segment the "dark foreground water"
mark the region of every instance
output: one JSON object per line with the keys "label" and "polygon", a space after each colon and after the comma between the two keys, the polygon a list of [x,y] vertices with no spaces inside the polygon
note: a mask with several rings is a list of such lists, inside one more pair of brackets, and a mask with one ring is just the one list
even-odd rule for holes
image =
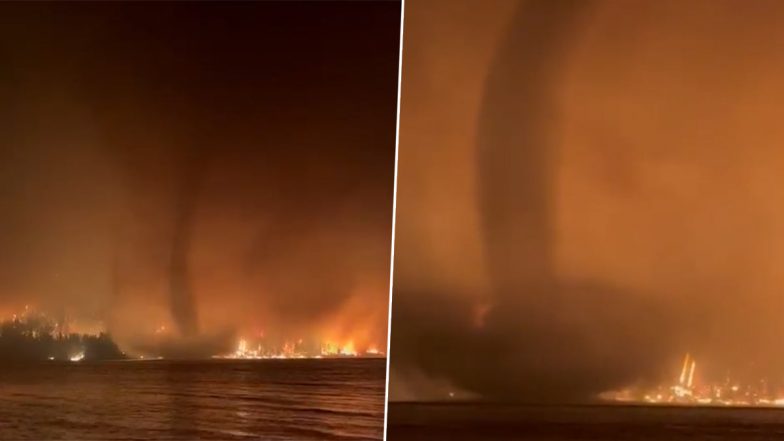
{"label": "dark foreground water", "polygon": [[551,406],[547,407],[475,404],[412,404],[392,403],[389,408],[389,441],[417,440],[478,440],[597,441],[675,441],[690,440],[741,441],[784,440],[784,409],[738,408],[705,408],[626,406]]}
{"label": "dark foreground water", "polygon": [[0,440],[83,440],[214,439],[223,440],[246,439],[281,440],[381,440],[383,435],[385,359],[337,359],[333,360],[274,360],[179,362],[159,361],[138,361],[79,363],[48,363],[0,366]]}

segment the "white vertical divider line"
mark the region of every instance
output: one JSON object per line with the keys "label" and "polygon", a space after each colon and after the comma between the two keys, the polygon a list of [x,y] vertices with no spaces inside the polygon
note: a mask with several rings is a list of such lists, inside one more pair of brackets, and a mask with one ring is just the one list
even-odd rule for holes
{"label": "white vertical divider line", "polygon": [[402,81],[404,28],[405,6],[405,0],[401,0],[400,15],[400,29],[399,52],[397,93],[396,130],[394,172],[393,186],[392,219],[390,258],[389,285],[388,320],[387,338],[386,359],[386,375],[385,384],[384,407],[383,441],[387,441],[388,423],[389,399],[389,386],[391,351],[392,315],[395,247],[397,197],[398,177],[398,165],[400,138],[400,122]]}

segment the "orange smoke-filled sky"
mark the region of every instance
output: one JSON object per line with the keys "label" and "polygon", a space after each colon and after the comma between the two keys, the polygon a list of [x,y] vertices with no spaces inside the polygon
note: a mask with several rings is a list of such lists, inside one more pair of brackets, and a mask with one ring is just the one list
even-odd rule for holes
{"label": "orange smoke-filled sky", "polygon": [[[88,322],[100,322],[123,343],[142,339],[164,323],[171,329],[192,315],[201,333],[232,331],[240,335],[260,330],[280,338],[357,338],[357,344],[383,346],[386,341],[400,3],[328,3],[74,4],[8,4],[0,6],[0,55],[3,59],[0,158],[0,307],[10,311],[29,303],[49,312]],[[173,301],[172,270],[178,255],[184,255],[186,282],[195,314]]]}
{"label": "orange smoke-filled sky", "polygon": [[[697,353],[708,366],[767,375],[784,365],[778,350],[784,281],[784,210],[781,205],[780,174],[784,161],[780,100],[782,94],[784,5],[775,1],[510,1],[433,1],[407,4],[404,54],[392,362],[392,395],[402,399],[442,396],[448,388],[492,394],[496,387],[471,378],[515,376],[550,384],[573,382],[579,393],[645,378],[667,376],[687,349]],[[532,229],[532,217],[547,225],[534,237],[547,237],[537,253],[534,246],[501,244],[497,234]],[[540,281],[524,280],[527,269],[544,265],[554,286],[551,291],[513,289]],[[484,314],[493,338],[476,331],[475,316],[490,304],[514,311],[513,319],[498,311]],[[506,175],[483,155],[507,155],[514,171],[504,184],[492,176]],[[515,162],[517,151],[542,151],[542,161]],[[526,176],[546,175],[528,187]],[[444,311],[444,302],[453,303],[451,316]],[[520,397],[535,392],[520,386]],[[487,362],[472,361],[463,351]],[[602,374],[600,359],[609,365]]]}

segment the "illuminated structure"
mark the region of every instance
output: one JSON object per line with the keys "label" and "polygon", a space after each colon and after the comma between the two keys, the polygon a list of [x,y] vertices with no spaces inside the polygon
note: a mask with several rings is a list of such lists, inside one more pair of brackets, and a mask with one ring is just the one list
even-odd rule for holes
{"label": "illuminated structure", "polygon": [[694,396],[694,377],[696,366],[696,361],[691,358],[690,354],[687,353],[685,357],[679,378],[678,383],[671,387],[672,393],[677,399],[685,399]]}
{"label": "illuminated structure", "polygon": [[686,354],[675,384],[669,387],[659,386],[651,390],[642,391],[630,389],[626,389],[601,394],[600,398],[611,401],[636,402],[642,404],[692,405],[715,406],[784,406],[784,390],[780,390],[777,394],[771,392],[767,380],[763,379],[753,383],[745,384],[733,380],[728,376],[720,383],[712,383],[705,381],[696,382],[696,362],[690,354]]}

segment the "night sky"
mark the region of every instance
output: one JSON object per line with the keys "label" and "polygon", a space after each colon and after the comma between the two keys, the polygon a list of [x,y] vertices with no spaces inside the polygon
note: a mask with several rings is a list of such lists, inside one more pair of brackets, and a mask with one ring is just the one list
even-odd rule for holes
{"label": "night sky", "polygon": [[144,346],[153,330],[164,324],[176,335],[265,335],[272,339],[309,338],[355,339],[357,345],[385,346],[393,185],[400,3],[396,2],[203,2],[199,3],[41,3],[0,5],[0,219],[0,311],[6,316],[29,304],[80,324],[107,328],[124,347]]}

